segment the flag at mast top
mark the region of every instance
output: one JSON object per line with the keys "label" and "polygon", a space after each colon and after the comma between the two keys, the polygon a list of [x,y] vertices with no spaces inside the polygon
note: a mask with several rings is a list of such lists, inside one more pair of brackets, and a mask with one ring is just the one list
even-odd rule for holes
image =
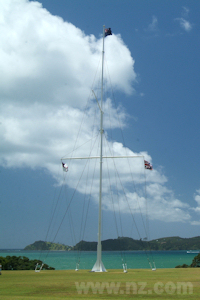
{"label": "flag at mast top", "polygon": [[106,28],[105,31],[105,37],[109,35],[113,35],[112,34],[111,28]]}

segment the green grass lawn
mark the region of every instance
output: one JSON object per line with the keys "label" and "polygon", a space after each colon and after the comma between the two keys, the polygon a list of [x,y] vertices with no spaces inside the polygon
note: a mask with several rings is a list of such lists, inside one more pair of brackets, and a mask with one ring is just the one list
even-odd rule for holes
{"label": "green grass lawn", "polygon": [[42,271],[38,274],[33,271],[2,271],[0,278],[0,299],[6,300],[10,299],[14,300],[23,299],[23,300],[34,299],[40,300],[45,299],[134,299],[198,299],[200,294],[200,268],[187,268],[185,269],[159,269],[155,271],[142,269],[130,270],[126,274],[121,270],[109,270],[105,273],[94,273],[87,270],[79,270],[78,272],[70,270],[62,271]]}

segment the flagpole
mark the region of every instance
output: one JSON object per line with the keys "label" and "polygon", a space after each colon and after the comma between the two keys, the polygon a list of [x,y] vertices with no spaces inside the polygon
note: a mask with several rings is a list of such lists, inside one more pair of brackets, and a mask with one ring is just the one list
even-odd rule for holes
{"label": "flagpole", "polygon": [[97,253],[97,260],[94,266],[93,267],[92,271],[97,272],[105,272],[106,270],[103,264],[101,259],[102,255],[101,235],[101,226],[102,206],[102,175],[103,155],[103,109],[102,111],[103,105],[103,85],[104,65],[104,48],[105,28],[105,24],[103,27],[103,38],[102,57],[102,68],[101,87],[101,96],[100,115],[100,171],[99,190],[99,207],[98,226],[98,234]]}

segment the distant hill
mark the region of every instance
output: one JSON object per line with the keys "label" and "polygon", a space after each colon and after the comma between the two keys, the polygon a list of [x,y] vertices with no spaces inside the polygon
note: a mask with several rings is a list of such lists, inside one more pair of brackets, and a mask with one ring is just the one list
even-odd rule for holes
{"label": "distant hill", "polygon": [[189,238],[171,237],[162,238],[154,240],[153,239],[150,243],[152,251],[153,250],[199,250],[200,248],[200,236],[196,237]]}
{"label": "distant hill", "polygon": [[[190,238],[172,237],[161,238],[149,241],[143,240],[137,240],[127,237],[119,237],[116,239],[110,239],[102,241],[102,250],[104,251],[139,250],[196,250],[200,250],[200,236],[196,237]],[[37,241],[32,244],[25,247],[24,250],[60,250],[65,251],[72,250],[93,251],[97,251],[97,242],[93,242],[81,241],[73,247],[57,243],[46,242],[42,241]]]}
{"label": "distant hill", "polygon": [[47,242],[41,241],[37,241],[25,247],[24,250],[44,250],[57,251],[55,250],[66,251],[71,250],[72,247],[62,244],[49,242]]}
{"label": "distant hill", "polygon": [[[131,238],[125,237],[120,237],[117,239],[110,239],[102,241],[102,250],[104,251],[137,250],[193,250],[200,250],[200,237],[186,238],[175,237],[171,237],[161,238],[149,241],[141,240],[135,240]],[[96,251],[97,247],[97,242],[91,242],[81,241],[73,247],[74,250],[78,250],[80,249],[84,251]]]}

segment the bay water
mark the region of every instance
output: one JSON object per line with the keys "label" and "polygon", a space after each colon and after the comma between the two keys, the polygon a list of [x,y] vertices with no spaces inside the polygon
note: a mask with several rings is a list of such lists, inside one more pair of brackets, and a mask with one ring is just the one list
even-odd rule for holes
{"label": "bay water", "polygon": [[[188,264],[189,265],[191,264],[193,259],[198,253],[192,253],[188,254],[186,250],[180,251],[126,251],[122,252],[118,251],[102,251],[102,260],[106,269],[123,269],[122,264],[126,263],[128,269],[146,269],[150,268],[150,263],[154,268],[153,262],[155,262],[156,268],[173,268],[178,265]],[[77,263],[79,263],[79,269],[87,269],[91,270],[96,261],[96,251],[84,251],[80,252],[74,251],[39,251],[15,250],[11,250],[0,250],[0,256],[6,257],[7,256],[24,256],[30,259],[38,259],[49,265],[57,270],[71,270],[76,269]]]}

